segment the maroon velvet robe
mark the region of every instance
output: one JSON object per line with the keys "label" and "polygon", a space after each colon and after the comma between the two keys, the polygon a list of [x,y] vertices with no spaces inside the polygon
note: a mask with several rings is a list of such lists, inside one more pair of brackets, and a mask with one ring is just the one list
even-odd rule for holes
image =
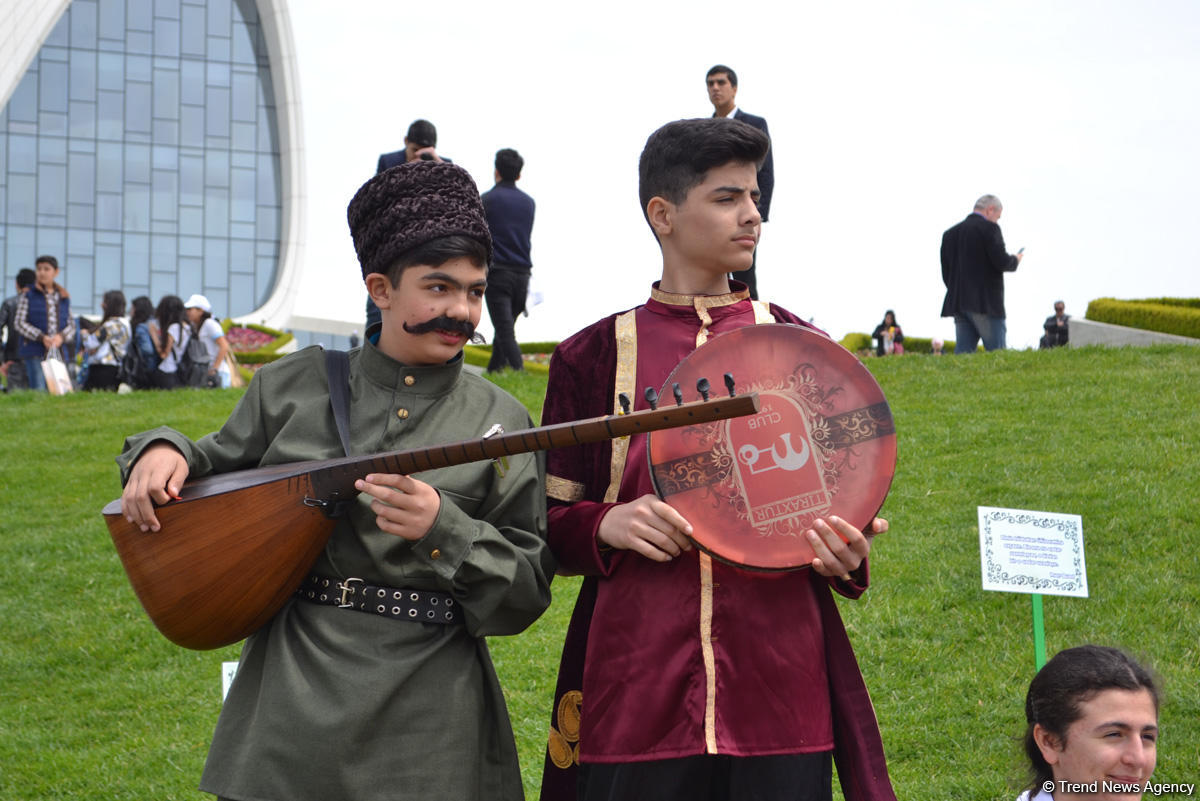
{"label": "maroon velvet robe", "polygon": [[[576,762],[633,762],[713,753],[746,756],[833,751],[847,801],[893,798],[873,709],[829,588],[857,598],[867,586],[866,563],[846,582],[828,580],[809,570],[790,573],[748,572],[708,558],[694,549],[669,562],[657,563],[628,551],[599,551],[595,535],[603,515],[615,505],[652,493],[644,434],[622,443],[601,443],[548,452],[549,543],[560,561],[560,573],[586,575],[571,622],[561,664],[542,788],[543,801],[576,798]],[[806,323],[778,306],[751,303],[740,284],[733,293],[715,297],[679,296],[655,290],[645,305],[595,323],[559,345],[552,359],[543,425],[613,413],[617,390],[635,399],[635,408],[648,408],[642,390],[649,385],[660,391],[671,370],[706,337],[758,322]]]}

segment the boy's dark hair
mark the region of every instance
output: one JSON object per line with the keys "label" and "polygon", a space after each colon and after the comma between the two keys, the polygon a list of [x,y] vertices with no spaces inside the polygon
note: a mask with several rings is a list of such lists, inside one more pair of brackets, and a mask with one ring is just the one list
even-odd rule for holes
{"label": "boy's dark hair", "polygon": [[1033,736],[1034,725],[1040,725],[1065,748],[1067,729],[1082,716],[1081,705],[1107,689],[1135,691],[1145,689],[1150,693],[1157,713],[1159,705],[1159,693],[1156,681],[1147,669],[1119,649],[1094,645],[1085,645],[1061,651],[1045,664],[1032,681],[1028,690],[1025,705],[1027,727],[1024,738],[1024,747],[1030,762],[1030,781],[1028,788],[1035,792],[1043,783],[1054,780],[1051,767],[1045,760]]}
{"label": "boy's dark hair", "polygon": [[436,147],[437,141],[437,134],[436,127],[429,121],[422,119],[418,119],[410,124],[406,137],[410,141],[423,147]]}
{"label": "boy's dark hair", "polygon": [[48,263],[57,270],[59,266],[57,259],[53,256],[49,255],[40,255],[35,260],[35,264]]}
{"label": "boy's dark hair", "polygon": [[475,266],[483,268],[488,266],[488,251],[484,243],[470,236],[453,235],[430,240],[403,253],[388,269],[386,274],[389,281],[393,287],[398,287],[404,270],[417,265],[439,266],[452,259],[464,257],[470,260]]}
{"label": "boy's dark hair", "polygon": [[738,80],[736,74],[733,69],[721,64],[717,64],[711,68],[706,74],[706,79],[716,74],[724,73],[727,77],[731,85],[736,88],[738,85]]}
{"label": "boy's dark hair", "polygon": [[16,284],[19,290],[33,285],[36,281],[36,272],[30,268],[22,268],[18,273],[16,279]]}
{"label": "boy's dark hair", "polygon": [[674,204],[682,203],[691,189],[702,182],[709,170],[732,162],[753,164],[759,168],[770,146],[768,136],[752,126],[730,118],[700,118],[675,121],[662,126],[648,138],[639,161],[639,196],[644,217],[648,220],[647,205],[653,197],[662,197]]}
{"label": "boy's dark hair", "polygon": [[515,149],[508,148],[497,151],[494,164],[496,170],[503,181],[516,181],[519,177],[523,168],[524,160]]}

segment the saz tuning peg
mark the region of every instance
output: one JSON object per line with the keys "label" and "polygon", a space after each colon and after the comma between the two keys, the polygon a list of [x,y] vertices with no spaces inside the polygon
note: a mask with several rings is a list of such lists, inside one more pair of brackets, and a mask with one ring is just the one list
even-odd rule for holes
{"label": "saz tuning peg", "polygon": [[733,377],[731,373],[726,373],[723,377],[725,385],[729,393],[730,398],[735,396],[735,386]]}
{"label": "saz tuning peg", "polygon": [[702,400],[706,401],[708,400],[711,389],[709,382],[706,378],[700,378],[697,382],[696,388],[701,396]]}
{"label": "saz tuning peg", "polygon": [[625,393],[623,392],[618,394],[618,400],[622,410],[621,414],[629,414],[631,407],[630,397]]}
{"label": "saz tuning peg", "polygon": [[672,393],[678,407],[683,405],[683,394],[679,383],[675,382],[672,386]]}
{"label": "saz tuning peg", "polygon": [[651,410],[657,410],[658,395],[656,391],[653,387],[647,387],[644,392],[644,396],[650,406]]}

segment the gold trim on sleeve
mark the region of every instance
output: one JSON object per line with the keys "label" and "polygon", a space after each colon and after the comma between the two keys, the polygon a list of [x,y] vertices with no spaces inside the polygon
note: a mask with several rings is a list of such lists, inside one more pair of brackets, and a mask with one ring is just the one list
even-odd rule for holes
{"label": "gold trim on sleeve", "polygon": [[572,481],[548,474],[546,478],[546,495],[556,500],[573,503],[583,499],[585,494],[585,486],[581,483]]}
{"label": "gold trim on sleeve", "polygon": [[[615,323],[615,333],[617,352],[616,376],[611,407],[613,413],[617,413],[620,409],[618,397],[621,392],[626,392],[635,398],[637,374],[637,347],[636,308],[617,316]],[[610,483],[605,493],[604,501],[608,503],[616,502],[618,496],[628,453],[629,436],[612,440],[612,447],[610,473]]]}

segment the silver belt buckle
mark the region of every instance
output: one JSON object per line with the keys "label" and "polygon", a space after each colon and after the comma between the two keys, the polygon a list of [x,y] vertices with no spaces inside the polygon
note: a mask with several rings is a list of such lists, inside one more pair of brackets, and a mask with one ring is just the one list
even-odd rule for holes
{"label": "silver belt buckle", "polygon": [[356,591],[351,582],[365,583],[361,578],[351,577],[344,580],[336,585],[336,588],[340,590],[341,594],[338,605],[339,608],[349,608],[355,605],[348,601],[348,596],[354,595]]}

